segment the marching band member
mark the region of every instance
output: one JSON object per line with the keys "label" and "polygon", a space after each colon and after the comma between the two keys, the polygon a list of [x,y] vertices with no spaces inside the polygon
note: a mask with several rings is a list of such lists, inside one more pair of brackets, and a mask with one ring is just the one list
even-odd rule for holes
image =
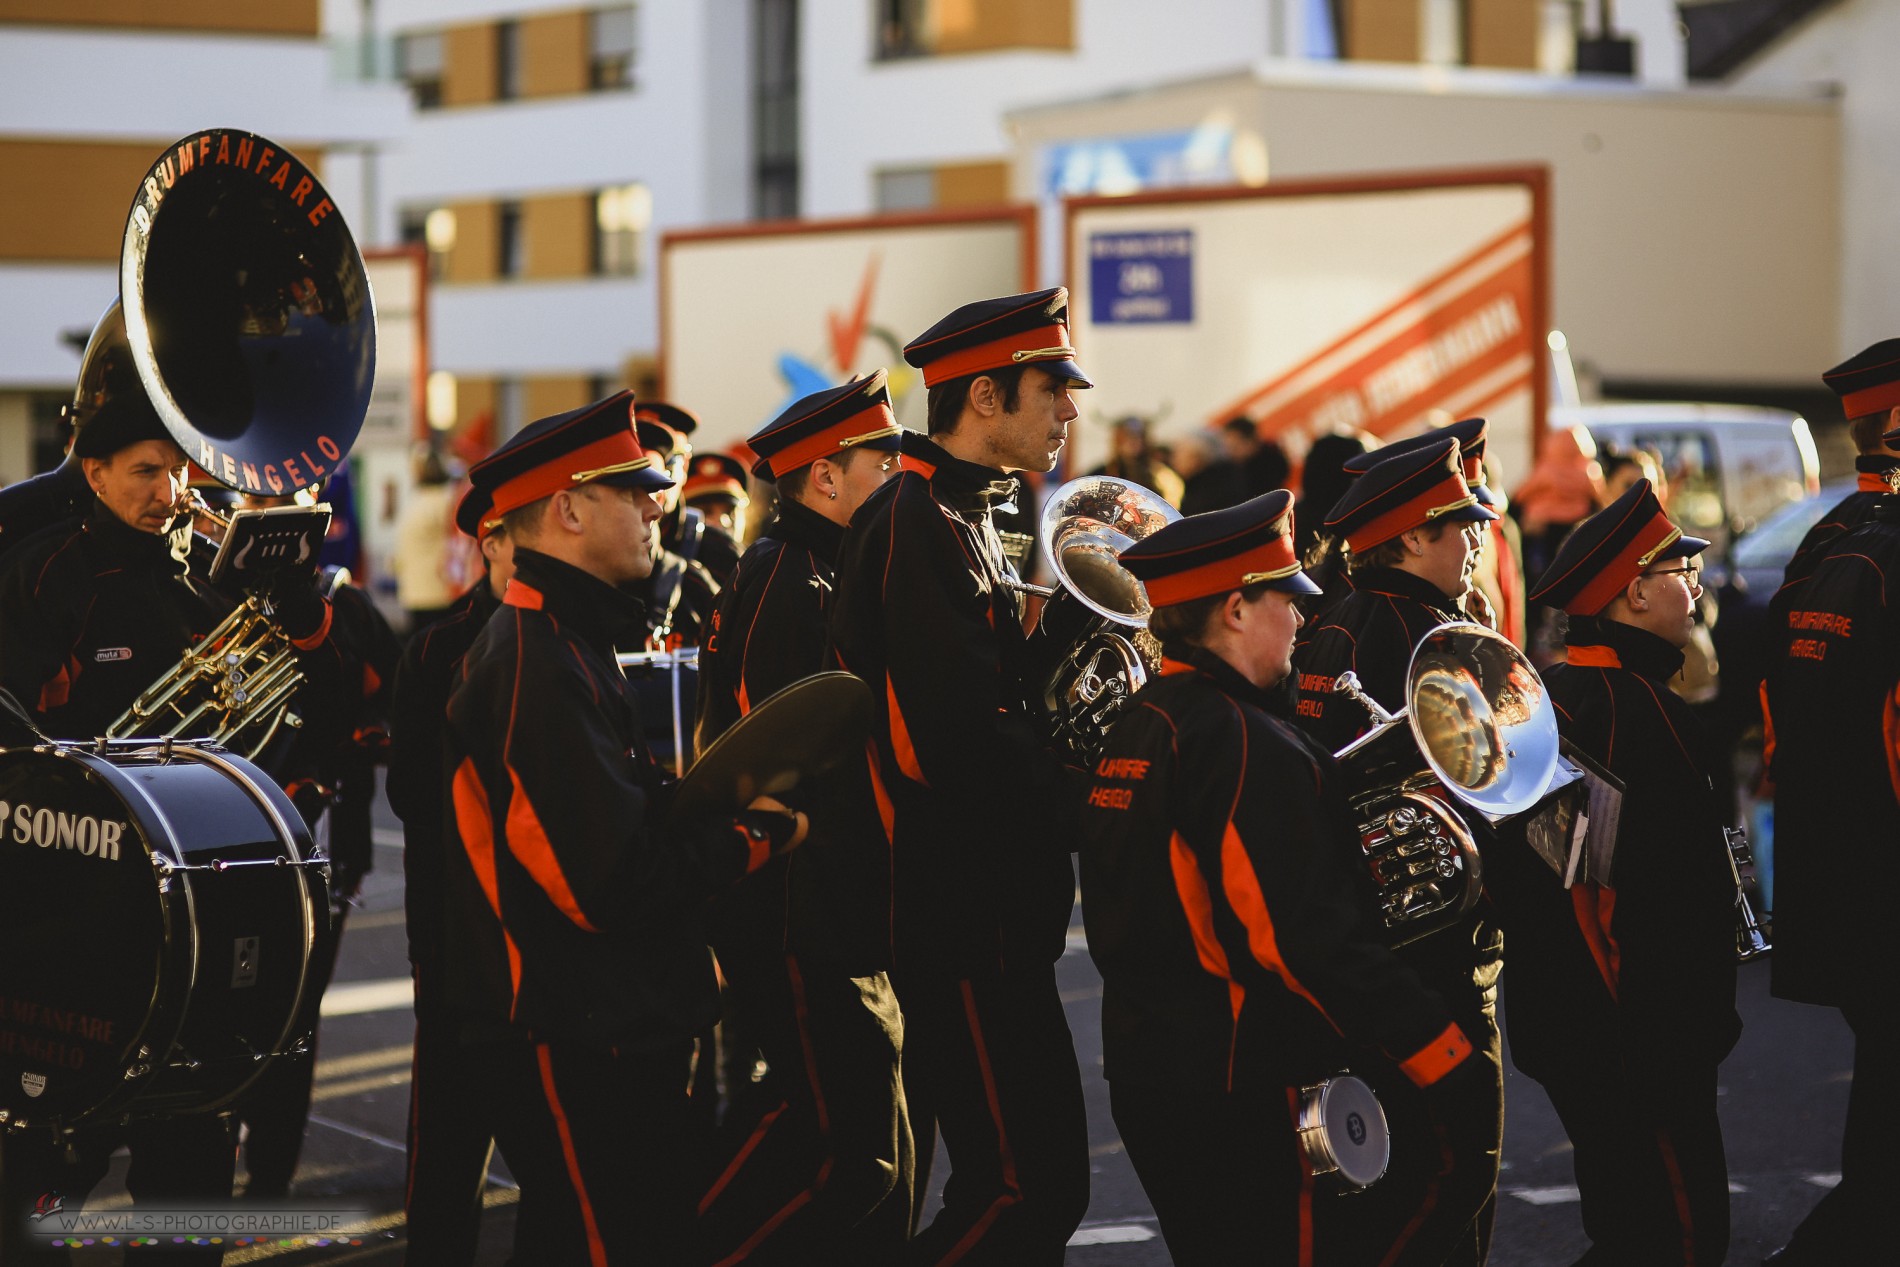
{"label": "marching band member", "polygon": [[[1458,440],[1445,437],[1370,466],[1333,508],[1325,525],[1345,542],[1353,588],[1301,637],[1293,656],[1298,682],[1297,721],[1329,751],[1337,751],[1373,724],[1362,704],[1332,691],[1339,674],[1354,670],[1367,694],[1390,710],[1402,708],[1409,660],[1420,637],[1443,622],[1459,620],[1476,563],[1483,524],[1495,518],[1467,485]],[[1406,1097],[1386,1107],[1394,1120],[1392,1173],[1363,1198],[1362,1209],[1414,1211],[1419,1225],[1402,1262],[1482,1262],[1489,1242],[1502,1137],[1502,1063],[1494,1003],[1503,942],[1486,906],[1482,903],[1459,923],[1409,943],[1397,952],[1443,998],[1491,1077],[1460,1079],[1461,1106],[1453,1115],[1462,1128],[1444,1152],[1431,1130],[1403,1129],[1413,1105]]]}
{"label": "marching band member", "polygon": [[1022,1267],[1059,1263],[1089,1201],[1086,1123],[1077,1061],[1054,977],[1073,901],[1071,801],[1061,766],[1027,723],[1021,683],[1024,640],[1020,599],[1010,587],[992,510],[1015,493],[1014,472],[1051,470],[1078,411],[1070,392],[1091,385],[1073,359],[1066,328],[1067,291],[1060,288],[965,305],[910,343],[904,352],[928,385],[929,438],[907,449],[901,474],[869,497],[846,531],[829,625],[836,662],[868,683],[877,702],[869,762],[872,798],[894,871],[895,984],[905,1017],[904,1089],[922,1158],[930,1156],[929,1124],[940,1123],[953,1167],[941,1213],[911,1243],[907,1263],[1002,1263]]}
{"label": "marching band member", "polygon": [[[1769,605],[1769,665],[1763,692],[1768,726],[1767,759],[1775,790],[1775,946],[1771,983],[1778,998],[1839,1008],[1855,1037],[1853,1076],[1842,1143],[1841,1181],[1805,1218],[1786,1247],[1768,1261],[1782,1267],[1873,1261],[1890,1239],[1888,1206],[1900,1171],[1891,1142],[1900,1114],[1895,1088],[1900,1065],[1900,1002],[1891,975],[1879,970],[1891,916],[1880,879],[1900,843],[1900,689],[1893,650],[1900,645],[1900,598],[1891,587],[1900,570],[1900,496],[1876,493],[1862,525],[1820,541],[1790,564],[1787,582]],[[1900,424],[1900,340],[1889,340],[1829,374],[1868,458],[1866,435],[1881,419]],[[1900,447],[1900,427],[1883,433],[1885,446]]]}
{"label": "marching band member", "polygon": [[700,512],[704,519],[705,540],[701,548],[702,560],[722,587],[727,584],[736,561],[737,540],[742,535],[746,509],[750,503],[745,463],[728,454],[715,452],[696,455],[691,458],[681,490],[682,505]]}
{"label": "marching band member", "polygon": [[1371,1263],[1406,1244],[1402,1227],[1368,1225],[1362,1199],[1318,1191],[1297,1130],[1303,1089],[1349,1065],[1384,1059],[1420,1089],[1455,1086],[1462,1077],[1490,1078],[1446,1006],[1381,942],[1374,912],[1354,884],[1359,835],[1332,755],[1292,725],[1286,693],[1273,690],[1290,672],[1300,597],[1319,594],[1292,552],[1292,494],[1279,489],[1233,508],[1179,520],[1129,547],[1120,558],[1146,586],[1166,659],[1112,730],[1097,763],[1084,812],[1082,880],[1090,952],[1102,972],[1104,1057],[1114,1118],[1178,1267],[1222,1267],[1248,1258],[1291,1265]]}
{"label": "marching band member", "polygon": [[642,407],[636,433],[643,450],[653,453],[674,483],[656,495],[662,502],[661,528],[651,535],[649,547],[654,563],[635,588],[644,605],[649,645],[670,648],[700,645],[719,598],[720,583],[700,555],[710,544],[715,555],[719,549],[700,515],[688,514],[679,492],[692,452],[685,434],[670,424],[686,425],[692,417],[672,406]]}
{"label": "marching band member", "polygon": [[[16,547],[0,582],[0,683],[24,704],[47,735],[88,739],[103,734],[134,700],[219,621],[230,603],[190,573],[169,532],[185,487],[186,458],[142,392],[122,392],[102,404],[79,431],[74,450],[93,497],[84,518],[51,525]],[[10,1135],[4,1142],[7,1196],[0,1222],[7,1261],[35,1259],[11,1241],[25,1225],[20,1202],[54,1190],[77,1205],[107,1172],[114,1148],[128,1142],[133,1156],[126,1183],[136,1202],[230,1198],[236,1161],[229,1116],[204,1115],[98,1128],[77,1136],[72,1162],[53,1143]],[[311,586],[284,595],[277,611],[313,689],[334,692],[345,663],[330,633],[330,607]],[[199,1253],[215,1261],[221,1249]]]}
{"label": "marching band member", "polygon": [[1900,406],[1888,401],[1886,391],[1900,370],[1900,338],[1879,341],[1821,376],[1825,384],[1839,396],[1856,452],[1857,489],[1826,512],[1804,536],[1785,571],[1784,584],[1807,575],[1824,546],[1871,520],[1881,499],[1896,492],[1894,480],[1900,477],[1900,448],[1885,434],[1900,426]]}
{"label": "marching band member", "polygon": [[[390,806],[404,824],[404,896],[409,958],[414,979],[416,1027],[408,1119],[405,1200],[409,1252],[418,1259],[451,1267],[474,1261],[482,1196],[493,1145],[490,1124],[467,1108],[485,1093],[486,1075],[463,1054],[459,1036],[461,1018],[448,1003],[446,950],[443,927],[446,873],[444,808],[450,793],[442,763],[442,722],[463,657],[497,609],[513,572],[513,544],[486,491],[470,487],[455,510],[458,530],[477,540],[485,566],[483,578],[452,605],[448,616],[418,631],[408,643],[396,675],[392,708],[392,734],[386,788]],[[502,446],[504,452],[519,442],[519,435]]]}
{"label": "marching band member", "polygon": [[669,482],[634,436],[631,392],[592,405],[536,422],[473,473],[515,544],[515,572],[498,611],[469,649],[448,707],[446,745],[453,811],[446,930],[450,1006],[473,1019],[499,1145],[522,1189],[522,1220],[535,1229],[538,1253],[561,1263],[687,1262],[691,1253],[694,1193],[687,1159],[699,1150],[688,1095],[696,1036],[717,1006],[711,962],[695,923],[699,902],[803,839],[806,820],[765,797],[731,820],[661,823],[663,790],[615,651],[640,641],[639,603],[623,588],[646,575],[658,505],[650,493]]}
{"label": "marching band member", "polygon": [[[882,849],[867,857],[851,855],[852,838],[820,827],[797,854],[769,865],[717,900],[711,940],[727,984],[726,1032],[753,1036],[768,1065],[763,1081],[736,1092],[723,1124],[714,1180],[702,1202],[702,1237],[714,1262],[890,1263],[909,1234],[913,1162],[899,1076],[902,1025],[889,979],[888,858]],[[844,528],[863,501],[896,470],[899,437],[882,369],[865,379],[800,399],[748,440],[759,459],[753,472],[779,490],[776,515],[738,565],[723,595],[701,663],[698,747],[703,750],[753,706],[826,666],[826,620]]]}
{"label": "marching band member", "polygon": [[[643,448],[648,446],[648,437],[657,426],[670,433],[670,439],[659,445],[668,455],[667,468],[676,484],[665,496],[665,511],[661,520],[661,537],[667,550],[702,564],[722,588],[741,557],[736,534],[719,527],[702,514],[696,525],[683,514],[692,499],[686,495],[693,452],[691,438],[700,426],[697,418],[691,411],[671,403],[642,401],[635,406]],[[737,474],[740,490],[745,490],[744,469]]]}
{"label": "marching band member", "polygon": [[1722,808],[1709,775],[1719,754],[1689,707],[1667,685],[1682,667],[1698,591],[1696,557],[1709,544],[1672,526],[1647,481],[1639,481],[1615,502],[1576,528],[1531,597],[1568,613],[1567,660],[1544,671],[1562,734],[1625,786],[1608,883],[1585,878],[1571,888],[1521,841],[1510,840],[1486,856],[1487,887],[1495,896],[1511,949],[1506,1012],[1514,1064],[1545,1087],[1571,1140],[1584,1227],[1594,1246],[1580,1262],[1623,1265],[1721,1263],[1729,1241],[1727,1174],[1717,1107],[1717,1069],[1738,1038],[1735,899]]}

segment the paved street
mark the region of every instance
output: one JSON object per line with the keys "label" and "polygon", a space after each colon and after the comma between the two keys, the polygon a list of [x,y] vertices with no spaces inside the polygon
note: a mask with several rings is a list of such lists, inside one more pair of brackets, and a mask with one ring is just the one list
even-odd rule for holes
{"label": "paved street", "polygon": [[[332,1200],[376,1212],[376,1230],[360,1248],[307,1250],[252,1246],[228,1252],[225,1262],[396,1264],[402,1255],[403,1136],[408,1093],[411,1032],[402,917],[400,833],[383,811],[375,870],[347,927],[335,984],[324,1004],[315,1101],[294,1196]],[[1755,964],[1741,974],[1745,1037],[1724,1068],[1722,1111],[1732,1177],[1735,1236],[1730,1263],[1751,1265],[1776,1246],[1833,1179],[1851,1064],[1849,1035],[1835,1014],[1774,1001],[1767,996],[1767,965]],[[1095,1176],[1091,1209],[1067,1256],[1073,1267],[1161,1267],[1170,1261],[1109,1117],[1107,1087],[1100,1078],[1099,981],[1083,946],[1079,910],[1059,976],[1086,1079]],[[1571,1262],[1584,1249],[1566,1144],[1548,1103],[1536,1085],[1514,1075],[1510,1080],[1504,1169],[1493,1262],[1496,1267],[1540,1267]],[[504,1163],[496,1159],[480,1262],[504,1263],[512,1234],[515,1196]],[[102,1188],[89,1204],[97,1206],[111,1195]]]}

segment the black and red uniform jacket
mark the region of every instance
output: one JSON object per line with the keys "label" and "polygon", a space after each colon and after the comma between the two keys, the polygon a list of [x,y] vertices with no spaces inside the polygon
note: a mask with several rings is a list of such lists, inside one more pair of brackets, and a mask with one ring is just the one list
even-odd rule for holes
{"label": "black and red uniform jacket", "polygon": [[416,632],[405,646],[396,674],[391,707],[391,738],[385,787],[390,807],[404,825],[404,899],[410,962],[424,970],[442,966],[445,873],[444,770],[443,746],[447,706],[463,658],[501,602],[485,578],[454,602],[446,616]]}
{"label": "black and red uniform jacket", "polygon": [[1007,568],[991,512],[1013,496],[1017,482],[998,470],[958,459],[921,437],[907,437],[904,469],[870,496],[854,515],[842,547],[829,626],[835,664],[868,682],[876,701],[864,811],[852,819],[892,856],[896,965],[966,973],[1051,963],[1062,955],[1073,896],[1073,787],[1029,720],[1024,701],[1025,640],[1019,595],[1004,585]]}
{"label": "black and red uniform jacket", "polygon": [[[95,499],[86,517],[33,535],[9,557],[0,590],[0,681],[33,715],[47,735],[88,740],[101,735],[143,693],[231,610],[233,601],[190,574],[187,562],[173,554],[173,538],[131,528]],[[360,680],[361,666],[332,634],[332,605],[311,595],[284,619],[306,681],[297,705],[322,730],[326,704],[344,698],[349,683]]]}
{"label": "black and red uniform jacket", "polygon": [[1340,769],[1329,754],[1287,721],[1285,697],[1255,688],[1221,658],[1202,649],[1170,645],[1162,667],[1115,725],[1094,767],[1083,811],[1082,883],[1089,949],[1104,978],[1103,1037],[1107,1078],[1205,1088],[1299,1086],[1330,1075],[1374,1047],[1422,1087],[1437,1082],[1471,1054],[1471,1043],[1437,995],[1385,944],[1362,879],[1353,873],[1360,850]]}
{"label": "black and red uniform jacket", "polygon": [[1764,685],[1769,770],[1775,784],[1775,886],[1773,988],[1778,997],[1836,1006],[1867,1000],[1888,1007],[1900,1002],[1892,975],[1877,970],[1890,917],[1884,880],[1900,851],[1900,580],[1900,497],[1883,497],[1872,521],[1826,545],[1807,576],[1782,587],[1770,604],[1768,673]]}
{"label": "black and red uniform jacket", "polygon": [[1879,500],[1894,493],[1885,476],[1900,466],[1900,461],[1886,455],[1860,455],[1855,460],[1857,489],[1827,511],[1805,535],[1792,556],[1784,574],[1784,584],[1806,577],[1831,543],[1871,520]]}
{"label": "black and red uniform jacket", "polygon": [[466,655],[447,712],[446,761],[450,772],[449,868],[445,923],[449,1005],[477,1019],[522,1026],[541,1041],[607,1041],[637,1050],[689,1038],[712,1021],[716,1008],[715,978],[698,924],[704,898],[766,862],[793,828],[788,816],[747,812],[729,820],[687,824],[665,823],[666,788],[645,746],[631,691],[615,660],[616,645],[638,643],[643,625],[639,601],[572,565],[517,547],[515,576],[495,613]]}
{"label": "black and red uniform jacket", "polygon": [[[711,634],[701,651],[697,745],[702,751],[745,715],[781,689],[827,668],[827,618],[835,586],[835,563],[845,529],[798,502],[782,498],[775,517],[736,566],[713,617]],[[773,960],[788,950],[845,970],[848,976],[867,976],[889,967],[889,849],[881,838],[866,846],[868,832],[843,829],[838,789],[829,779],[800,789],[800,805],[811,815],[812,835],[797,852],[772,862],[716,901],[712,922],[712,941],[729,975],[747,955]]]}
{"label": "black and red uniform jacket", "polygon": [[1543,672],[1563,736],[1617,777],[1625,787],[1609,887],[1586,880],[1565,891],[1560,878],[1522,843],[1510,840],[1485,856],[1487,890],[1498,905],[1511,949],[1506,1014],[1514,1064],[1531,1076],[1713,1067],[1739,1038],[1741,1023],[1735,1007],[1735,894],[1723,831],[1725,818],[1709,774],[1720,754],[1687,704],[1667,684],[1683,665],[1683,653],[1647,631],[1614,621],[1572,616],[1567,637],[1569,659]]}
{"label": "black and red uniform jacket", "polygon": [[[1405,686],[1412,653],[1420,639],[1437,624],[1468,619],[1453,601],[1433,584],[1400,568],[1368,567],[1353,573],[1351,590],[1303,631],[1292,657],[1297,688],[1295,721],[1328,752],[1336,752],[1373,726],[1371,715],[1352,697],[1332,693],[1335,679],[1349,669],[1358,675],[1362,689],[1390,712],[1406,707]],[[1468,974],[1480,992],[1495,989],[1502,957],[1502,937],[1487,903],[1481,902],[1462,923],[1411,942],[1400,953],[1435,987],[1449,990],[1452,977]],[[1472,812],[1464,820],[1480,833],[1481,848],[1489,828]],[[1421,757],[1413,771],[1426,768]]]}

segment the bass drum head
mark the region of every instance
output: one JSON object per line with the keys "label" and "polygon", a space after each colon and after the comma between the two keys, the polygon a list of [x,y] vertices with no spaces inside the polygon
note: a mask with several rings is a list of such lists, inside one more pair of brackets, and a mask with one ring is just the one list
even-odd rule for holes
{"label": "bass drum head", "polygon": [[124,802],[104,779],[82,762],[50,752],[0,751],[0,889],[10,908],[0,924],[0,1105],[13,1121],[71,1120],[118,1092],[156,1005],[167,942],[166,914],[148,849]]}

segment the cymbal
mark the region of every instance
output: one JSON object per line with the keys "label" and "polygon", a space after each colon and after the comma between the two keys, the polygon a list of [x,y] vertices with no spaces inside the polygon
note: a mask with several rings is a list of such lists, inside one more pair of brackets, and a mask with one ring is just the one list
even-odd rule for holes
{"label": "cymbal", "polygon": [[697,758],[675,790],[671,814],[677,819],[737,814],[760,795],[785,795],[805,780],[826,773],[863,754],[872,722],[873,700],[869,686],[851,673],[829,671],[806,677],[778,691],[738,721]]}

